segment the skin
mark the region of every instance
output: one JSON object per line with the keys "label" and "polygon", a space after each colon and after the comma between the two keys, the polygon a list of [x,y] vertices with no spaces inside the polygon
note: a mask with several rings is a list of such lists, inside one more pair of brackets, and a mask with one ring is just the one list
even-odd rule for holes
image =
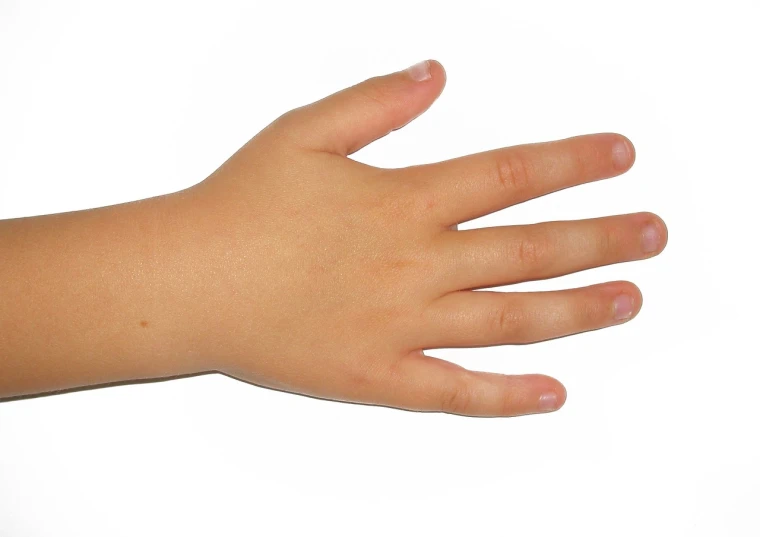
{"label": "skin", "polygon": [[422,353],[428,349],[528,343],[616,325],[634,318],[643,304],[636,285],[623,281],[549,292],[490,292],[483,288],[552,277],[603,265],[649,258],[661,252],[668,238],[664,222],[652,213],[641,213],[575,221],[457,231],[457,224],[560,189],[621,174],[634,163],[634,148],[624,135],[601,133],[495,150],[443,162],[400,169],[378,169],[347,158],[353,152],[411,121],[430,106],[444,88],[445,74],[439,62],[427,61],[408,69],[369,80],[281,116],[255,136],[201,183],[169,195],[90,210],[0,221],[0,397],[7,398],[97,384],[216,371],[263,386],[322,398],[475,416],[511,416],[557,410],[567,399],[561,382],[544,375],[507,375],[472,371]]}

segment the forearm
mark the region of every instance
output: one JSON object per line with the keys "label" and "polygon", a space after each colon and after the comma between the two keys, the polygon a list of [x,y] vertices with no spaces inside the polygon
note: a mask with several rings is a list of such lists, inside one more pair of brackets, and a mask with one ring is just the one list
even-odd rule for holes
{"label": "forearm", "polygon": [[193,345],[192,330],[178,313],[191,309],[197,291],[183,261],[182,237],[187,236],[191,225],[178,209],[184,191],[176,194],[91,210],[0,221],[0,382],[0,398],[131,379],[163,377],[206,370],[210,367],[199,348]]}

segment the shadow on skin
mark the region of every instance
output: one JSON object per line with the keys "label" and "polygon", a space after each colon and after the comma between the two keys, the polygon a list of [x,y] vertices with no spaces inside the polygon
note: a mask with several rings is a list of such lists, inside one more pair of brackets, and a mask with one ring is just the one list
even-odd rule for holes
{"label": "shadow on skin", "polygon": [[236,381],[245,383],[255,387],[309,398],[318,400],[365,406],[389,408],[396,410],[401,410],[407,412],[436,412],[434,411],[422,411],[399,408],[386,405],[348,401],[337,400],[294,392],[290,392],[258,384],[229,375],[220,371],[213,370],[204,372],[147,379],[141,379],[120,381],[79,387],[74,387],[65,389],[32,394],[0,398],[0,404],[8,402],[79,392],[112,387],[137,384],[154,383],[175,380],[211,374],[220,374]]}
{"label": "shadow on skin", "polygon": [[220,371],[212,370],[203,372],[188,374],[146,379],[139,379],[120,381],[70,388],[39,393],[0,398],[0,403],[59,395],[119,386],[138,384],[156,383],[213,374],[220,374],[236,381],[245,383],[255,387],[309,398],[318,400],[368,406],[382,407],[413,412],[420,412],[415,410],[401,409],[385,405],[348,401],[337,400],[283,390],[258,384],[232,376]]}
{"label": "shadow on skin", "polygon": [[32,394],[13,396],[4,398],[0,397],[0,403],[56,395],[117,386],[136,384],[140,384],[160,382],[192,377],[216,373],[216,371],[208,371],[197,373],[187,374],[156,378],[138,379],[111,382],[85,386],[68,388],[64,389]]}

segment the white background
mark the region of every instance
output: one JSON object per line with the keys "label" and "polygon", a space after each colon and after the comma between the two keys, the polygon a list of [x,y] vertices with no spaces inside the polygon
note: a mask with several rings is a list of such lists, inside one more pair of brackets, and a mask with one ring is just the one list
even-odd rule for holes
{"label": "white background", "polygon": [[0,403],[0,536],[247,535],[496,535],[671,536],[760,535],[757,364],[757,287],[758,69],[758,2],[391,2],[52,2],[0,0],[0,217],[10,218],[108,205],[175,191],[199,182],[277,115],[361,80],[429,58],[440,60],[448,72],[447,88],[431,110],[410,125],[355,155],[360,161],[391,167],[434,161],[502,146],[610,130],[628,135],[637,147],[637,164],[624,176],[551,195],[470,223],[463,227],[589,217],[646,210],[662,215],[670,230],[670,244],[660,257],[517,287],[521,289],[555,289],[618,279],[635,281],[645,295],[642,313],[630,324],[535,345],[439,352],[467,367],[509,373],[542,372],[559,378],[569,390],[566,406],[557,413],[508,419],[475,419],[330,402],[258,388],[215,374]]}

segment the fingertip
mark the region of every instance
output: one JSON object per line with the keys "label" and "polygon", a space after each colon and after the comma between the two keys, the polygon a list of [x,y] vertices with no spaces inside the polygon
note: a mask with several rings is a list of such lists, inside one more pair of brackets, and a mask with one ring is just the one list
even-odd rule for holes
{"label": "fingertip", "polygon": [[446,73],[441,63],[435,60],[428,59],[419,62],[405,69],[402,73],[414,83],[412,87],[422,86],[433,92],[433,98],[436,98],[441,93],[446,82]]}
{"label": "fingertip", "polygon": [[656,253],[658,256],[667,247],[669,239],[669,231],[667,225],[663,219],[658,217],[659,222],[658,223],[660,227],[661,233],[660,240],[661,242],[659,248]]}
{"label": "fingertip", "polygon": [[428,60],[430,67],[432,78],[440,82],[441,87],[445,86],[447,79],[446,71],[442,64],[436,60]]}
{"label": "fingertip", "polygon": [[626,322],[637,316],[641,309],[643,302],[643,296],[640,289],[634,283],[627,281],[619,281],[604,284],[610,297],[613,324]]}
{"label": "fingertip", "polygon": [[565,386],[557,379],[553,379],[556,386],[558,396],[558,400],[559,404],[557,408],[561,408],[565,403],[567,399],[567,390]]}
{"label": "fingertip", "polygon": [[629,138],[621,134],[614,133],[614,139],[611,150],[614,168],[621,173],[631,168],[635,160],[636,156],[635,147]]}
{"label": "fingertip", "polygon": [[425,82],[432,79],[432,64],[430,60],[424,60],[410,66],[403,71],[412,81],[420,83],[421,82]]}
{"label": "fingertip", "polygon": [[628,282],[633,291],[635,298],[635,306],[634,311],[632,317],[637,316],[641,310],[643,306],[643,294],[638,286],[630,282]]}
{"label": "fingertip", "polygon": [[660,225],[663,232],[663,236],[662,240],[663,240],[660,250],[661,252],[667,246],[669,238],[669,232],[668,227],[664,220],[661,217],[657,216]]}
{"label": "fingertip", "polygon": [[552,412],[558,410],[565,404],[567,397],[567,391],[565,387],[561,382],[554,378],[543,374],[529,374],[522,376],[530,383],[533,396],[533,404],[531,409],[526,413],[542,412],[540,413]]}
{"label": "fingertip", "polygon": [[623,143],[627,145],[629,153],[629,168],[635,163],[636,157],[636,151],[635,146],[631,140],[627,136],[620,134],[617,135],[622,139]]}
{"label": "fingertip", "polygon": [[640,230],[640,258],[647,258],[655,256],[662,252],[667,242],[668,231],[664,221],[656,214],[649,212],[644,212],[636,214],[635,218]]}
{"label": "fingertip", "polygon": [[427,110],[441,93],[445,80],[445,73],[440,63],[434,60],[424,60],[401,70],[396,71],[380,76],[374,76],[350,87],[339,91],[289,114],[290,121],[280,120],[279,125],[289,124],[291,133],[298,131],[303,146],[343,156],[348,156],[370,143],[404,126]]}
{"label": "fingertip", "polygon": [[567,400],[567,390],[565,386],[561,383],[558,380],[557,383],[561,389],[559,400],[559,404],[558,409],[563,407],[565,404]]}

